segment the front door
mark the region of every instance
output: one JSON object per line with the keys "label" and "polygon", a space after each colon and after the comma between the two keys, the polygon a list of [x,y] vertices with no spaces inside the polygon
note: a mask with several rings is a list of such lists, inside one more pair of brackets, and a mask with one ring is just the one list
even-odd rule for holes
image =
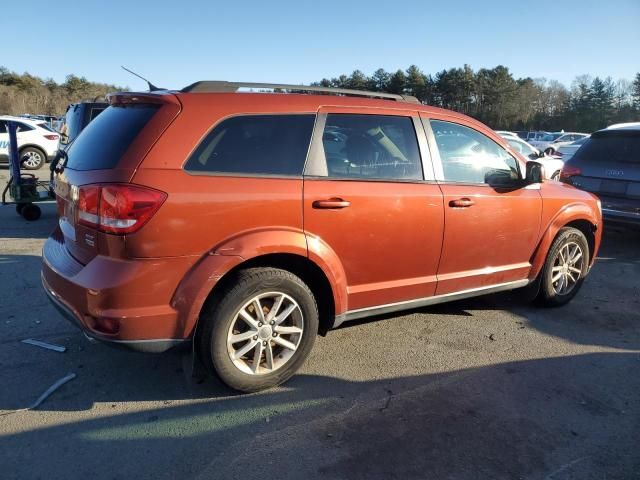
{"label": "front door", "polygon": [[399,113],[395,110],[336,109],[320,110],[304,178],[304,227],[310,241],[320,242],[333,251],[341,263],[346,275],[348,307],[350,311],[430,296],[435,292],[438,261],[440,256],[443,230],[443,208],[441,191],[434,179],[423,129],[416,112]]}
{"label": "front door", "polygon": [[538,184],[525,187],[517,183],[522,174],[517,159],[487,135],[469,126],[436,118],[424,121],[434,161],[435,174],[443,194],[445,217],[445,228],[442,254],[438,271],[437,295],[504,284],[527,279],[531,267],[530,260],[534,252],[539,234],[542,209],[542,200]]}

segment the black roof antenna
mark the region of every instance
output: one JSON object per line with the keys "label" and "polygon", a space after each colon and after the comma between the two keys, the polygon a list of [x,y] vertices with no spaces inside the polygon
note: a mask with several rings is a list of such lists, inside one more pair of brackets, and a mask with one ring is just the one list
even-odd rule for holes
{"label": "black roof antenna", "polygon": [[163,90],[166,90],[163,88],[161,88],[154,85],[148,80],[140,75],[127,68],[123,66],[120,67],[124,69],[124,70],[139,78],[143,80],[148,84],[149,90],[151,92]]}

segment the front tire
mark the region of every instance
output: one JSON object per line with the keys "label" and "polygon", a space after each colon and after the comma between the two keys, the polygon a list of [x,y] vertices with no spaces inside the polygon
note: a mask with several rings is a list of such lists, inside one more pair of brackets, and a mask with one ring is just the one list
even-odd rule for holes
{"label": "front tire", "polygon": [[306,284],[291,272],[274,268],[253,268],[239,272],[230,286],[224,289],[205,311],[201,320],[204,324],[199,339],[201,355],[205,363],[229,387],[244,392],[254,392],[275,386],[288,380],[301,366],[312,349],[318,329],[318,310],[314,296]]}
{"label": "front tire", "polygon": [[587,274],[590,256],[589,247],[586,237],[580,230],[570,227],[561,229],[549,250],[542,272],[541,287],[537,300],[544,306],[554,307],[566,304],[578,293]]}
{"label": "front tire", "polygon": [[544,150],[544,153],[550,156],[554,154],[555,154],[555,150],[553,148],[549,147],[548,148]]}

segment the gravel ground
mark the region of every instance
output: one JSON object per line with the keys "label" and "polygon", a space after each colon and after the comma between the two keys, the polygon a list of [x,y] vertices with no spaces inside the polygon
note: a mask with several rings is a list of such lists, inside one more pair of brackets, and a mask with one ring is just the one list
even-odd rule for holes
{"label": "gravel ground", "polygon": [[[13,206],[0,207],[0,277],[3,289],[0,305],[0,462],[2,479],[47,478],[263,478],[389,479],[394,478],[463,479],[640,479],[640,233],[608,229],[597,263],[576,299],[563,308],[540,310],[526,304],[513,292],[352,323],[318,339],[312,355],[300,373],[283,387],[252,395],[235,395],[215,380],[189,376],[189,355],[177,352],[147,356],[89,343],[50,306],[39,284],[40,248],[56,222],[54,203],[47,203],[40,221],[29,223],[16,215]],[[31,405],[51,384],[71,371],[78,376],[59,389],[35,411],[15,411]],[[66,345],[66,353],[56,353],[19,342],[28,337]],[[0,186],[6,182],[7,171],[0,168]]]}

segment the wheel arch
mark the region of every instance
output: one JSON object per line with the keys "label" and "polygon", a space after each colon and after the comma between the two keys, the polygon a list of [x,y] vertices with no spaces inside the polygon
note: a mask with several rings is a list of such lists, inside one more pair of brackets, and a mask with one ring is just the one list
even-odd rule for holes
{"label": "wheel arch", "polygon": [[572,227],[581,231],[586,236],[589,249],[589,266],[594,262],[596,252],[599,246],[601,225],[594,221],[591,210],[586,204],[574,204],[568,206],[554,217],[543,234],[531,259],[532,268],[529,276],[530,280],[534,280],[541,271],[550,248],[561,229],[567,227]]}
{"label": "wheel arch", "polygon": [[186,338],[195,334],[201,313],[215,297],[234,277],[239,270],[257,267],[270,267],[284,269],[300,277],[309,287],[316,297],[320,316],[320,333],[324,334],[333,326],[336,316],[346,311],[346,282],[343,268],[335,252],[322,241],[313,237],[307,237],[301,230],[291,229],[258,229],[241,234],[220,243],[199,259],[185,275],[172,298],[172,306],[177,310],[180,320],[178,328],[180,337]]}

